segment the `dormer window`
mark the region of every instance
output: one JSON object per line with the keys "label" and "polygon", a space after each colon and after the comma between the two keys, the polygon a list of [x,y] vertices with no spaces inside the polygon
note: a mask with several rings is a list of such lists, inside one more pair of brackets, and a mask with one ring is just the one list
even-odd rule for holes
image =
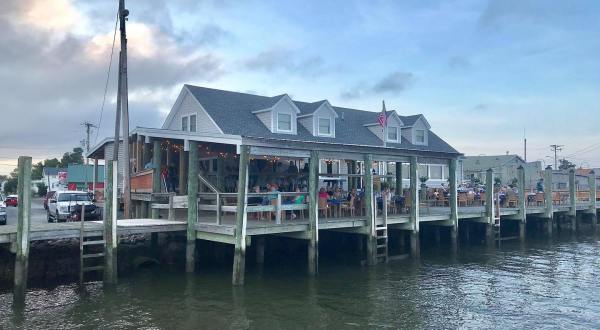
{"label": "dormer window", "polygon": [[287,132],[291,132],[292,130],[292,118],[291,114],[285,113],[278,113],[277,116],[277,129],[278,131]]}
{"label": "dormer window", "polygon": [[425,143],[425,130],[421,129],[417,129],[415,132],[415,139],[416,143],[423,144]]}
{"label": "dormer window", "polygon": [[183,116],[185,117],[182,117],[182,121],[180,122],[182,122],[181,129],[183,131],[187,131],[188,129],[188,120],[189,120],[187,116]]}
{"label": "dormer window", "polygon": [[397,142],[398,140],[398,127],[393,126],[389,126],[387,129],[387,140],[391,142]]}
{"label": "dormer window", "polygon": [[192,114],[190,115],[182,116],[181,119],[181,130],[183,131],[196,132],[197,130],[197,116],[196,114]]}
{"label": "dormer window", "polygon": [[327,118],[319,117],[318,120],[318,135],[325,136],[330,136],[332,131],[331,126],[331,118]]}
{"label": "dormer window", "polygon": [[194,115],[190,115],[190,120],[189,118],[190,124],[189,122],[190,130],[188,131],[192,132],[196,132],[197,120],[196,122],[197,115],[193,114]]}

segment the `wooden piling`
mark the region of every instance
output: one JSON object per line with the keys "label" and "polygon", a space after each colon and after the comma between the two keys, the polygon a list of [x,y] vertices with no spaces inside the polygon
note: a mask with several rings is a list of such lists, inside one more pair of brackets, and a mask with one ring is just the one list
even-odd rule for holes
{"label": "wooden piling", "polygon": [[244,284],[245,276],[245,263],[246,241],[246,230],[247,216],[246,212],[247,200],[248,168],[250,148],[246,145],[241,145],[240,147],[238,181],[237,204],[235,231],[235,245],[232,280],[232,284],[240,286]]}
{"label": "wooden piling", "polygon": [[576,174],[574,169],[569,169],[569,200],[570,208],[568,213],[570,218],[571,224],[571,229],[575,231],[577,228],[577,207],[576,184]]}
{"label": "wooden piling", "polygon": [[417,156],[411,156],[410,159],[410,195],[412,200],[412,204],[410,208],[410,212],[409,219],[411,227],[410,239],[411,243],[411,256],[416,257],[420,257],[419,230],[419,202],[418,185],[419,185]]}
{"label": "wooden piling", "polygon": [[457,179],[456,175],[457,167],[457,159],[451,159],[449,162],[449,198],[448,200],[450,208],[450,221],[452,225],[450,232],[451,247],[454,252],[456,252],[458,245],[458,227],[459,223],[458,214],[458,208],[457,199],[458,195],[457,186]]}
{"label": "wooden piling", "polygon": [[117,202],[118,176],[118,162],[114,160],[107,163],[107,175],[105,191],[104,233],[105,241],[105,258],[104,279],[104,283],[108,285],[113,285],[117,283],[118,276],[117,271],[117,248],[118,238],[116,232],[117,212],[118,206]]}
{"label": "wooden piling", "polygon": [[[162,185],[161,180],[161,147],[159,139],[153,139],[152,164],[153,170],[152,193],[160,193]],[[159,215],[160,209],[155,208],[151,208],[151,219],[158,219]],[[153,202],[151,200],[150,204]]]}
{"label": "wooden piling", "polygon": [[485,213],[486,219],[485,226],[485,238],[487,245],[494,245],[494,240],[493,227],[495,220],[494,192],[494,174],[491,168],[486,171],[486,175],[485,208]]}
{"label": "wooden piling", "polygon": [[186,250],[186,272],[191,273],[195,271],[195,254],[196,236],[195,225],[197,221],[198,213],[198,141],[189,141],[189,150],[188,181],[187,185],[188,189],[188,202],[187,225],[187,231],[186,235],[187,239]]}
{"label": "wooden piling", "polygon": [[256,240],[256,263],[259,265],[263,265],[264,263],[265,243],[266,238],[265,240],[264,234],[263,236],[259,236]]}
{"label": "wooden piling", "polygon": [[525,183],[525,170],[523,166],[518,166],[517,171],[518,207],[519,209],[519,238],[522,242],[525,238],[525,232],[527,217],[527,213],[526,209],[527,203],[527,197]]}
{"label": "wooden piling", "polygon": [[30,239],[30,222],[31,200],[31,181],[32,157],[20,156],[18,159],[18,199],[16,249],[14,280],[14,292],[13,301],[19,306],[24,305],[27,284],[28,270],[28,263]]}
{"label": "wooden piling", "polygon": [[318,201],[317,196],[319,187],[318,186],[318,179],[319,157],[318,152],[313,150],[310,155],[309,164],[309,176],[308,180],[309,198],[309,235],[310,239],[308,243],[308,270],[309,274],[314,276],[318,274],[318,261],[319,257],[318,244],[319,237],[318,218],[319,218],[318,211]]}
{"label": "wooden piling", "polygon": [[598,226],[597,225],[597,220],[598,222],[597,215],[597,191],[596,174],[592,169],[588,176],[588,183],[590,199],[590,204],[588,212],[589,212],[591,216],[592,226],[594,231],[596,231]]}
{"label": "wooden piling", "polygon": [[545,208],[545,212],[544,216],[547,220],[546,229],[547,227],[547,232],[550,236],[552,233],[552,220],[554,215],[553,212],[553,200],[552,196],[553,190],[553,169],[548,165],[544,171],[544,186]]}
{"label": "wooden piling", "polygon": [[375,265],[377,261],[376,256],[377,249],[376,248],[377,243],[376,236],[376,208],[374,208],[373,191],[373,172],[372,170],[373,158],[371,154],[367,154],[364,161],[365,175],[364,179],[365,181],[365,192],[364,196],[365,200],[365,212],[367,219],[367,261],[368,265]]}

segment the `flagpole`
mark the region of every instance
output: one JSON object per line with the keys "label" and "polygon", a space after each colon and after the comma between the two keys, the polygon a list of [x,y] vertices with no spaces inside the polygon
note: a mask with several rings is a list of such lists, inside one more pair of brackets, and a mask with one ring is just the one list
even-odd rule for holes
{"label": "flagpole", "polygon": [[387,147],[387,114],[384,100],[382,100],[382,110],[384,122],[383,127],[383,146],[384,148]]}

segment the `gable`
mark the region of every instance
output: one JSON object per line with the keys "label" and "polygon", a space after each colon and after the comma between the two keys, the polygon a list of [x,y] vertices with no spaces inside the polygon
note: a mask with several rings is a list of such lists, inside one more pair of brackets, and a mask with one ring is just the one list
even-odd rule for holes
{"label": "gable", "polygon": [[182,118],[192,115],[196,115],[196,132],[221,134],[223,133],[213,120],[194,96],[184,87],[181,92],[176,102],[170,112],[162,127],[163,129],[178,130],[178,131],[182,130]]}

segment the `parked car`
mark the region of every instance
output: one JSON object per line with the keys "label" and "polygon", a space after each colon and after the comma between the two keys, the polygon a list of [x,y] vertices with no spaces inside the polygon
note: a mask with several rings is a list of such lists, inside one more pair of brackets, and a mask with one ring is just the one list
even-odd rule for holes
{"label": "parked car", "polygon": [[69,219],[75,221],[79,218],[74,218],[73,215],[74,211],[81,210],[81,206],[83,206],[85,210],[85,220],[98,220],[100,217],[100,209],[95,206],[92,199],[87,192],[79,191],[58,191],[49,199],[48,203],[47,218],[48,222],[64,222]]}
{"label": "parked car", "polygon": [[17,207],[18,205],[18,196],[16,195],[8,195],[6,198],[5,202],[6,206],[10,206]]}
{"label": "parked car", "polygon": [[6,205],[2,195],[0,195],[0,225],[6,225],[7,217],[6,209]]}
{"label": "parked car", "polygon": [[52,198],[55,193],[55,191],[48,191],[44,198],[43,203],[45,211],[46,210],[48,210],[48,200]]}

